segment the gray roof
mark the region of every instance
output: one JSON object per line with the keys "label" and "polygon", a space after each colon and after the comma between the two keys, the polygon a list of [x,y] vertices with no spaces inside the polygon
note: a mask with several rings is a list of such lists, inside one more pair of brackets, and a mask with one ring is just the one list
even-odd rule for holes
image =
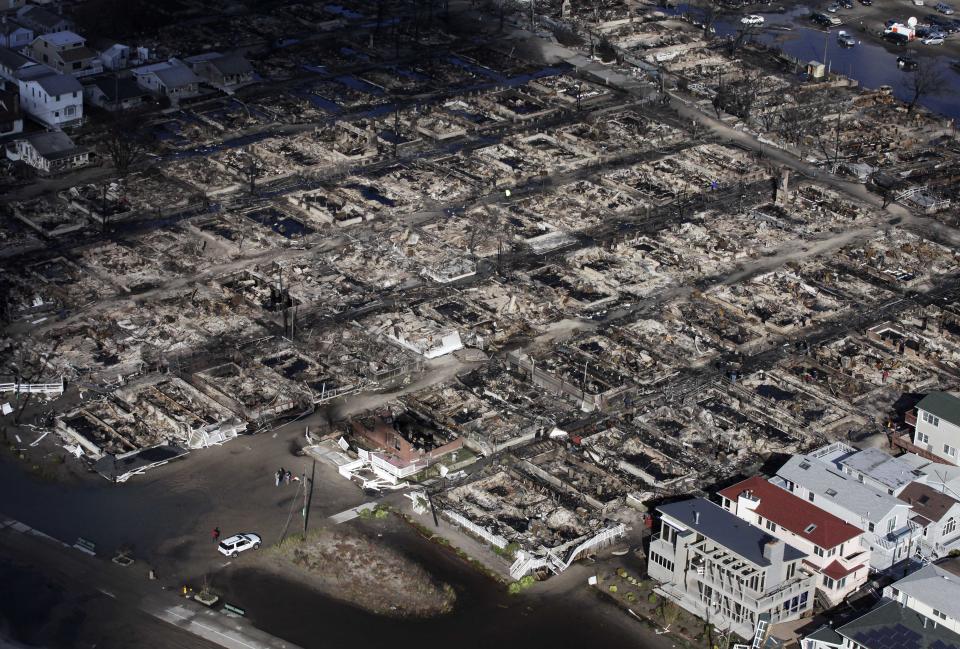
{"label": "gray roof", "polygon": [[932,607],[955,619],[960,620],[960,577],[933,564],[929,564],[897,582],[891,586]]}
{"label": "gray roof", "polygon": [[899,457],[895,458],[877,448],[868,448],[848,456],[840,460],[840,464],[863,474],[892,489],[897,490],[920,478],[925,474],[917,468],[927,463],[920,458],[920,463]]}
{"label": "gray roof", "polygon": [[142,97],[147,94],[145,90],[138,85],[134,79],[127,77],[122,78],[110,77],[100,77],[93,82],[101,91],[109,102],[117,101],[117,93],[120,101],[137,97]]}
{"label": "gray roof", "polygon": [[894,509],[908,506],[895,497],[860,482],[851,476],[845,475],[831,465],[805,455],[795,455],[777,471],[777,475],[811,491],[819,498],[831,501],[846,510],[867,521],[878,522]]}
{"label": "gray roof", "polygon": [[829,643],[838,646],[842,646],[843,642],[843,638],[836,630],[831,627],[824,625],[808,635],[804,636],[804,639],[818,641],[822,643]]}
{"label": "gray roof", "polygon": [[35,64],[32,60],[14,51],[7,48],[0,48],[0,66],[13,70],[15,70],[26,65]]}
{"label": "gray roof", "polygon": [[44,40],[55,46],[67,46],[79,43],[85,43],[86,39],[78,34],[68,30],[57,31],[49,34],[39,36],[36,38]]}
{"label": "gray roof", "polygon": [[253,68],[249,61],[239,54],[229,54],[222,57],[210,60],[210,64],[216,68],[220,73],[225,75],[242,74],[252,72]]}
{"label": "gray roof", "polygon": [[925,396],[916,406],[919,410],[923,410],[929,412],[938,417],[956,425],[960,426],[960,399],[950,393],[942,392],[934,392]]}
{"label": "gray roof", "polygon": [[82,92],[82,86],[78,80],[72,76],[55,73],[39,77],[34,79],[44,90],[49,96],[56,96],[68,93],[78,92]]}
{"label": "gray roof", "polygon": [[62,24],[69,24],[70,21],[64,19],[64,17],[56,14],[45,9],[34,5],[27,5],[17,12],[21,21],[51,29]]}
{"label": "gray roof", "polygon": [[[767,542],[776,539],[762,530],[704,498],[696,498],[663,505],[656,509],[663,514],[676,520],[686,527],[696,531],[750,562],[761,567],[770,566],[770,561],[763,556],[763,548]],[[793,546],[786,544],[784,551],[784,559],[788,562],[808,556]]]}
{"label": "gray roof", "polygon": [[174,88],[184,86],[193,83],[198,83],[200,80],[193,72],[190,68],[182,64],[174,64],[170,66],[152,71],[167,88]]}
{"label": "gray roof", "polygon": [[38,133],[27,138],[31,144],[37,151],[42,156],[49,159],[54,159],[63,155],[72,153],[77,148],[69,136],[62,132],[58,131],[44,132]]}
{"label": "gray roof", "polygon": [[837,630],[841,635],[850,639],[869,649],[960,649],[960,636],[941,625],[936,625],[930,620],[911,609],[902,606],[896,602],[888,600],[864,615],[842,626]]}

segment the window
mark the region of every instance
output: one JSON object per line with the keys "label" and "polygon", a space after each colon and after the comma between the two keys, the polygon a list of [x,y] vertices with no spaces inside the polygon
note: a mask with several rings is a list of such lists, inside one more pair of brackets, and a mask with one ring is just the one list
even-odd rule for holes
{"label": "window", "polygon": [[650,561],[651,561],[671,572],[673,572],[674,568],[674,563],[667,559],[654,552],[650,552]]}
{"label": "window", "polygon": [[932,612],[934,616],[942,620],[944,620],[948,619],[948,616],[944,613],[936,609],[932,609]]}
{"label": "window", "polygon": [[770,530],[775,532],[777,528],[776,524],[773,521],[767,520],[765,525],[766,529]]}
{"label": "window", "polygon": [[946,521],[943,527],[943,532],[941,533],[945,536],[953,533],[956,529],[956,520],[953,516]]}
{"label": "window", "polygon": [[831,557],[835,555],[836,555],[837,551],[836,547],[830,549],[827,553],[827,557]]}
{"label": "window", "polygon": [[844,587],[846,583],[846,577],[842,577],[837,583],[837,588],[839,589]]}
{"label": "window", "polygon": [[815,494],[813,492],[809,492],[808,495],[808,500],[811,502],[813,502],[815,498]]}
{"label": "window", "polygon": [[868,525],[868,531],[870,532],[874,532],[875,530],[875,525],[873,522],[869,522]]}
{"label": "window", "polygon": [[838,492],[834,489],[833,488],[829,488],[825,492],[827,496],[831,497],[835,497],[836,496]]}
{"label": "window", "polygon": [[794,577],[796,573],[796,566],[797,566],[796,562],[792,562],[794,563],[789,564],[787,568],[786,575],[786,579],[790,579]]}
{"label": "window", "polygon": [[892,533],[896,527],[897,519],[895,516],[888,521],[887,528],[887,533]]}
{"label": "window", "polygon": [[813,532],[816,528],[816,524],[809,524],[804,530],[804,532],[808,534]]}
{"label": "window", "polygon": [[826,575],[823,575],[823,581],[825,589],[833,589],[837,583],[833,579]]}
{"label": "window", "polygon": [[957,448],[953,447],[948,444],[944,444],[943,451],[946,455],[953,457],[957,457]]}
{"label": "window", "polygon": [[929,443],[929,436],[923,432],[917,431],[916,436],[917,442],[927,444],[925,443]]}
{"label": "window", "polygon": [[939,425],[939,418],[926,411],[922,411],[922,420],[936,427]]}

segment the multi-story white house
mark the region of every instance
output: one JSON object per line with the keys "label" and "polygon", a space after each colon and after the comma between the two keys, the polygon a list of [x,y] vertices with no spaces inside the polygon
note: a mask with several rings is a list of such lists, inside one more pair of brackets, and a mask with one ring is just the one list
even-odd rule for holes
{"label": "multi-story white house", "polygon": [[920,527],[910,521],[911,507],[907,503],[888,493],[860,481],[857,477],[844,473],[839,462],[843,458],[849,456],[852,448],[839,443],[824,447],[806,455],[795,455],[780,468],[772,481],[844,521],[866,532],[864,537],[871,550],[871,568],[884,571],[904,559],[921,532]]}
{"label": "multi-story white house", "polygon": [[26,114],[50,128],[59,128],[80,124],[83,118],[83,90],[81,84],[72,76],[58,73],[44,65],[36,65],[21,69],[16,76],[19,87],[21,107]]}
{"label": "multi-story white house", "polygon": [[960,465],[960,398],[945,392],[934,392],[925,396],[916,406],[917,413],[913,439],[914,445],[948,464]]}
{"label": "multi-story white house", "polygon": [[801,649],[957,649],[960,645],[960,576],[939,566],[930,564],[885,588],[883,592],[884,600],[871,611],[835,629],[823,627],[801,641]]}
{"label": "multi-story white house", "polygon": [[755,476],[718,492],[724,508],[739,517],[760,527],[770,534],[805,553],[805,562],[817,576],[817,594],[826,608],[833,607],[868,581],[870,557],[869,545],[865,540],[863,531],[759,476]]}
{"label": "multi-story white house", "polygon": [[805,553],[705,499],[699,498],[659,506],[660,530],[651,542],[648,566],[649,576],[659,582],[657,592],[721,629],[728,629],[745,639],[753,636],[759,617],[767,613],[771,624],[797,619],[812,610],[816,577],[804,567]]}

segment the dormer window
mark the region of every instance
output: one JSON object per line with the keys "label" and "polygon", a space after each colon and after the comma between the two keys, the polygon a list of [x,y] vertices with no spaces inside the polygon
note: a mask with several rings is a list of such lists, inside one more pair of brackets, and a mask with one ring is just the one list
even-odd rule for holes
{"label": "dormer window", "polygon": [[816,524],[809,524],[804,530],[805,533],[808,534],[812,533],[816,528]]}

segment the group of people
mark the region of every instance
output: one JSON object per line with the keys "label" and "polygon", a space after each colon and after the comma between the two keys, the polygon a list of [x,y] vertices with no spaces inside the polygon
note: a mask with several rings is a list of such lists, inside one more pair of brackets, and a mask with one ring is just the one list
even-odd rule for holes
{"label": "group of people", "polygon": [[293,476],[291,472],[281,467],[275,474],[275,485],[278,486],[282,483],[286,484],[290,484],[291,480],[296,481],[300,480],[297,476]]}

